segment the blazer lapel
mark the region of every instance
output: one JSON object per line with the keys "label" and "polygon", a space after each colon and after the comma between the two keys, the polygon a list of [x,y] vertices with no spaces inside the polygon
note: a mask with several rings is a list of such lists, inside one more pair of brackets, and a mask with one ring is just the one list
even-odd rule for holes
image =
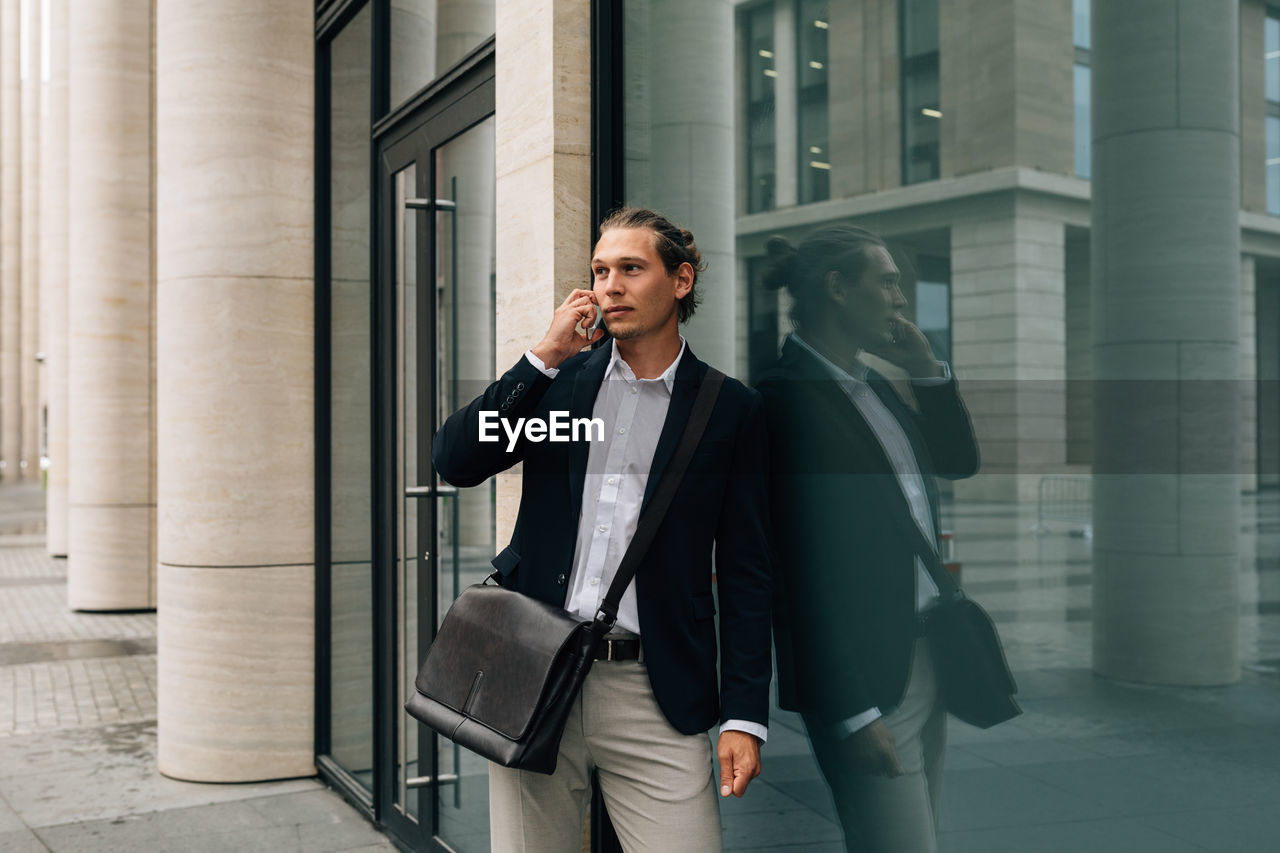
{"label": "blazer lapel", "polygon": [[[570,418],[591,418],[595,402],[612,354],[612,346],[602,346],[589,355],[574,380],[570,411]],[[571,512],[569,516],[574,520],[575,528],[580,511],[590,442],[576,441],[569,444],[569,484],[571,499]]]}
{"label": "blazer lapel", "polygon": [[[880,441],[865,418],[824,366],[799,346],[787,340],[783,352],[783,365],[811,384],[815,392],[826,403],[835,422],[841,425],[856,443],[848,445],[849,453],[857,453],[859,446],[874,458],[874,463],[866,466],[850,466],[850,470],[864,469],[865,473],[856,475],[867,477],[887,504],[896,508],[892,515],[908,538],[921,544],[929,554],[933,551],[920,531],[891,463]],[[901,422],[898,412],[890,405],[890,412]],[[842,470],[842,466],[836,465],[834,470]],[[880,389],[875,389],[879,397]]]}
{"label": "blazer lapel", "polygon": [[706,368],[696,357],[687,345],[678,366],[671,394],[671,401],[650,469],[641,508],[641,513],[647,505],[662,474],[670,460],[683,433]]}

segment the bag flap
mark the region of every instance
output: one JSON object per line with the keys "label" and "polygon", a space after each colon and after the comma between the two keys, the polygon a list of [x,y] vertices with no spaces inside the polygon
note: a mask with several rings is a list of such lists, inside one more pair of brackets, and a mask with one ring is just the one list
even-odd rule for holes
{"label": "bag flap", "polygon": [[421,693],[514,740],[524,736],[557,660],[576,631],[585,623],[562,609],[497,586],[476,585],[464,590],[447,612],[414,683]]}

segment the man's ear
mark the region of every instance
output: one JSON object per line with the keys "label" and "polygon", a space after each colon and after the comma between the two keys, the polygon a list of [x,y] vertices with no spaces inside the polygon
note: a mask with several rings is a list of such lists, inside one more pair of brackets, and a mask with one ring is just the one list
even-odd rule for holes
{"label": "man's ear", "polygon": [[682,262],[675,272],[676,280],[676,285],[675,294],[677,299],[682,299],[692,290],[694,281],[694,271],[691,265],[687,262]]}
{"label": "man's ear", "polygon": [[845,284],[843,276],[837,271],[828,271],[823,280],[824,291],[828,299],[836,303],[841,305],[845,304],[847,296],[845,289]]}

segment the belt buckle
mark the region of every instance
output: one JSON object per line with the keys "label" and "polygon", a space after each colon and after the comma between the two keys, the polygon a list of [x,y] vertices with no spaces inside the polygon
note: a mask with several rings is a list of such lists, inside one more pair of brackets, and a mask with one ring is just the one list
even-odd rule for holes
{"label": "belt buckle", "polygon": [[606,656],[605,660],[611,663],[614,659],[614,640],[606,638],[605,640],[606,646]]}

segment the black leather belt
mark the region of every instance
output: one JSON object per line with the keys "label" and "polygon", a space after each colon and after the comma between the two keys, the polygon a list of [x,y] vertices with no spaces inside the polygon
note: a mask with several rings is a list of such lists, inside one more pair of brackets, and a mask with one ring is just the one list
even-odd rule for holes
{"label": "black leather belt", "polygon": [[605,637],[597,649],[595,659],[599,661],[637,661],[643,659],[640,638],[636,637],[626,638],[611,638]]}

